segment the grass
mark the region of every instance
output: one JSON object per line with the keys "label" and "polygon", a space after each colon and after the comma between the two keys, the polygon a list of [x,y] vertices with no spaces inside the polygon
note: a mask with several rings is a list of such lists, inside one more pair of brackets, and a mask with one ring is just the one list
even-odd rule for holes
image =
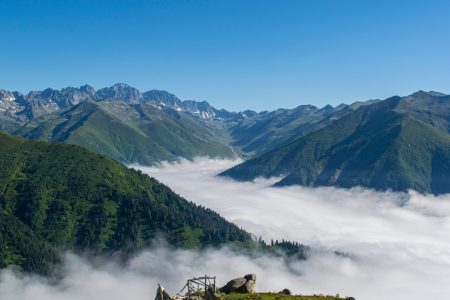
{"label": "grass", "polygon": [[333,300],[352,299],[350,298],[342,297],[338,295],[333,296],[329,295],[287,295],[276,293],[257,293],[245,294],[233,293],[228,295],[225,295],[221,298],[225,300],[323,300],[321,299]]}
{"label": "grass", "polygon": [[124,103],[96,102],[87,101],[75,106],[68,110],[51,114],[32,121],[15,133],[30,139],[52,141],[58,141],[81,146],[125,164],[137,163],[147,165],[151,165],[159,161],[169,160],[173,161],[180,157],[191,159],[197,156],[224,157],[233,157],[233,153],[230,147],[222,143],[200,122],[186,114],[156,109],[149,105],[129,106]]}

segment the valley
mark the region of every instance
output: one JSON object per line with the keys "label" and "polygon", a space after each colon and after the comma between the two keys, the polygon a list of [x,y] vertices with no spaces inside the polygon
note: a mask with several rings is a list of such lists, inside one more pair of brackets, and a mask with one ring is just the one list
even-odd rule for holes
{"label": "valley", "polygon": [[115,1],[1,0],[0,95],[0,300],[414,300],[450,298],[450,254],[450,40],[450,1],[431,1],[218,0],[151,0]]}
{"label": "valley", "polygon": [[[412,189],[423,193],[444,194],[449,192],[450,159],[449,155],[450,139],[449,129],[450,97],[442,93],[420,91],[404,97],[395,96],[384,100],[371,100],[318,108],[311,105],[302,105],[292,109],[257,112],[250,110],[232,112],[215,108],[205,101],[181,100],[169,92],[158,90],[143,92],[124,83],[97,90],[87,85],[76,88],[69,87],[61,90],[48,89],[23,95],[17,92],[1,91],[2,112],[0,119],[1,127],[13,134],[36,140],[55,141],[78,145],[107,156],[125,165],[139,164],[152,165],[165,161],[175,161],[182,158],[208,157],[226,159],[241,157],[245,162],[220,174],[239,180],[253,180],[259,177],[284,177],[275,185],[333,186],[347,188],[360,186],[382,190],[406,191]],[[11,122],[16,122],[12,129]]]}

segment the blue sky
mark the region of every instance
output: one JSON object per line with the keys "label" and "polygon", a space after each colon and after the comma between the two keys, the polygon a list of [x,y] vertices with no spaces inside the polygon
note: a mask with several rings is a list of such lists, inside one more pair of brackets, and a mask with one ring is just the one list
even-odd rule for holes
{"label": "blue sky", "polygon": [[0,88],[24,92],[51,87],[79,86],[88,83],[99,89],[117,82],[125,82],[142,90],[165,89],[184,99],[207,100],[217,107],[238,110],[248,109],[261,110],[295,106],[308,103],[318,106],[408,94],[420,89],[450,92],[450,1],[375,1],[327,0],[296,1],[230,0],[217,1],[177,0],[146,1],[130,0],[76,0],[0,0]]}

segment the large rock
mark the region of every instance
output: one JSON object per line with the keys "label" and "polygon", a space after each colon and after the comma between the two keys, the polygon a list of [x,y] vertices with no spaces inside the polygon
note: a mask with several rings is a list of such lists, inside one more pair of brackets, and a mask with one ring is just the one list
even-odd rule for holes
{"label": "large rock", "polygon": [[159,283],[156,295],[155,300],[172,300],[172,298],[164,289]]}
{"label": "large rock", "polygon": [[284,289],[283,290],[279,292],[279,294],[290,295],[292,294],[290,290],[286,288]]}
{"label": "large rock", "polygon": [[224,286],[218,290],[222,293],[229,294],[234,292],[239,293],[254,293],[255,291],[256,275],[254,274],[248,274],[243,277],[237,278],[230,281]]}

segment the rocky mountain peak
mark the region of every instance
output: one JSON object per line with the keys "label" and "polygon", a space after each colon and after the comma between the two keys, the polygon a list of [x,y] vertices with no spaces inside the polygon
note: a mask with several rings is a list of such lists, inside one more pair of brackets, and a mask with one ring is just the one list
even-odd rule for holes
{"label": "rocky mountain peak", "polygon": [[15,96],[11,92],[4,90],[0,89],[0,101],[13,101],[15,100]]}
{"label": "rocky mountain peak", "polygon": [[417,91],[412,94],[407,96],[407,98],[428,98],[433,97],[438,95],[435,94],[439,94],[439,96],[445,95],[440,93],[429,91],[431,92],[427,92],[423,90],[418,90],[420,91]]}
{"label": "rocky mountain peak", "polygon": [[97,100],[108,99],[122,100],[130,104],[139,104],[140,100],[142,97],[142,93],[137,89],[126,84],[122,83],[117,83],[110,87],[107,87],[99,90],[95,93],[95,97]]}
{"label": "rocky mountain peak", "polygon": [[84,85],[79,88],[80,91],[90,95],[93,96],[95,95],[96,89],[91,86],[87,84]]}
{"label": "rocky mountain peak", "polygon": [[151,90],[144,93],[143,93],[141,102],[145,103],[146,102],[161,103],[167,106],[173,107],[174,108],[181,107],[181,100],[173,94],[170,93],[164,90]]}
{"label": "rocky mountain peak", "polygon": [[319,110],[326,111],[330,111],[334,110],[333,106],[332,106],[329,104],[326,105]]}
{"label": "rocky mountain peak", "polygon": [[240,116],[241,114],[244,118],[248,117],[252,117],[258,115],[258,113],[252,110],[247,110],[240,112]]}

